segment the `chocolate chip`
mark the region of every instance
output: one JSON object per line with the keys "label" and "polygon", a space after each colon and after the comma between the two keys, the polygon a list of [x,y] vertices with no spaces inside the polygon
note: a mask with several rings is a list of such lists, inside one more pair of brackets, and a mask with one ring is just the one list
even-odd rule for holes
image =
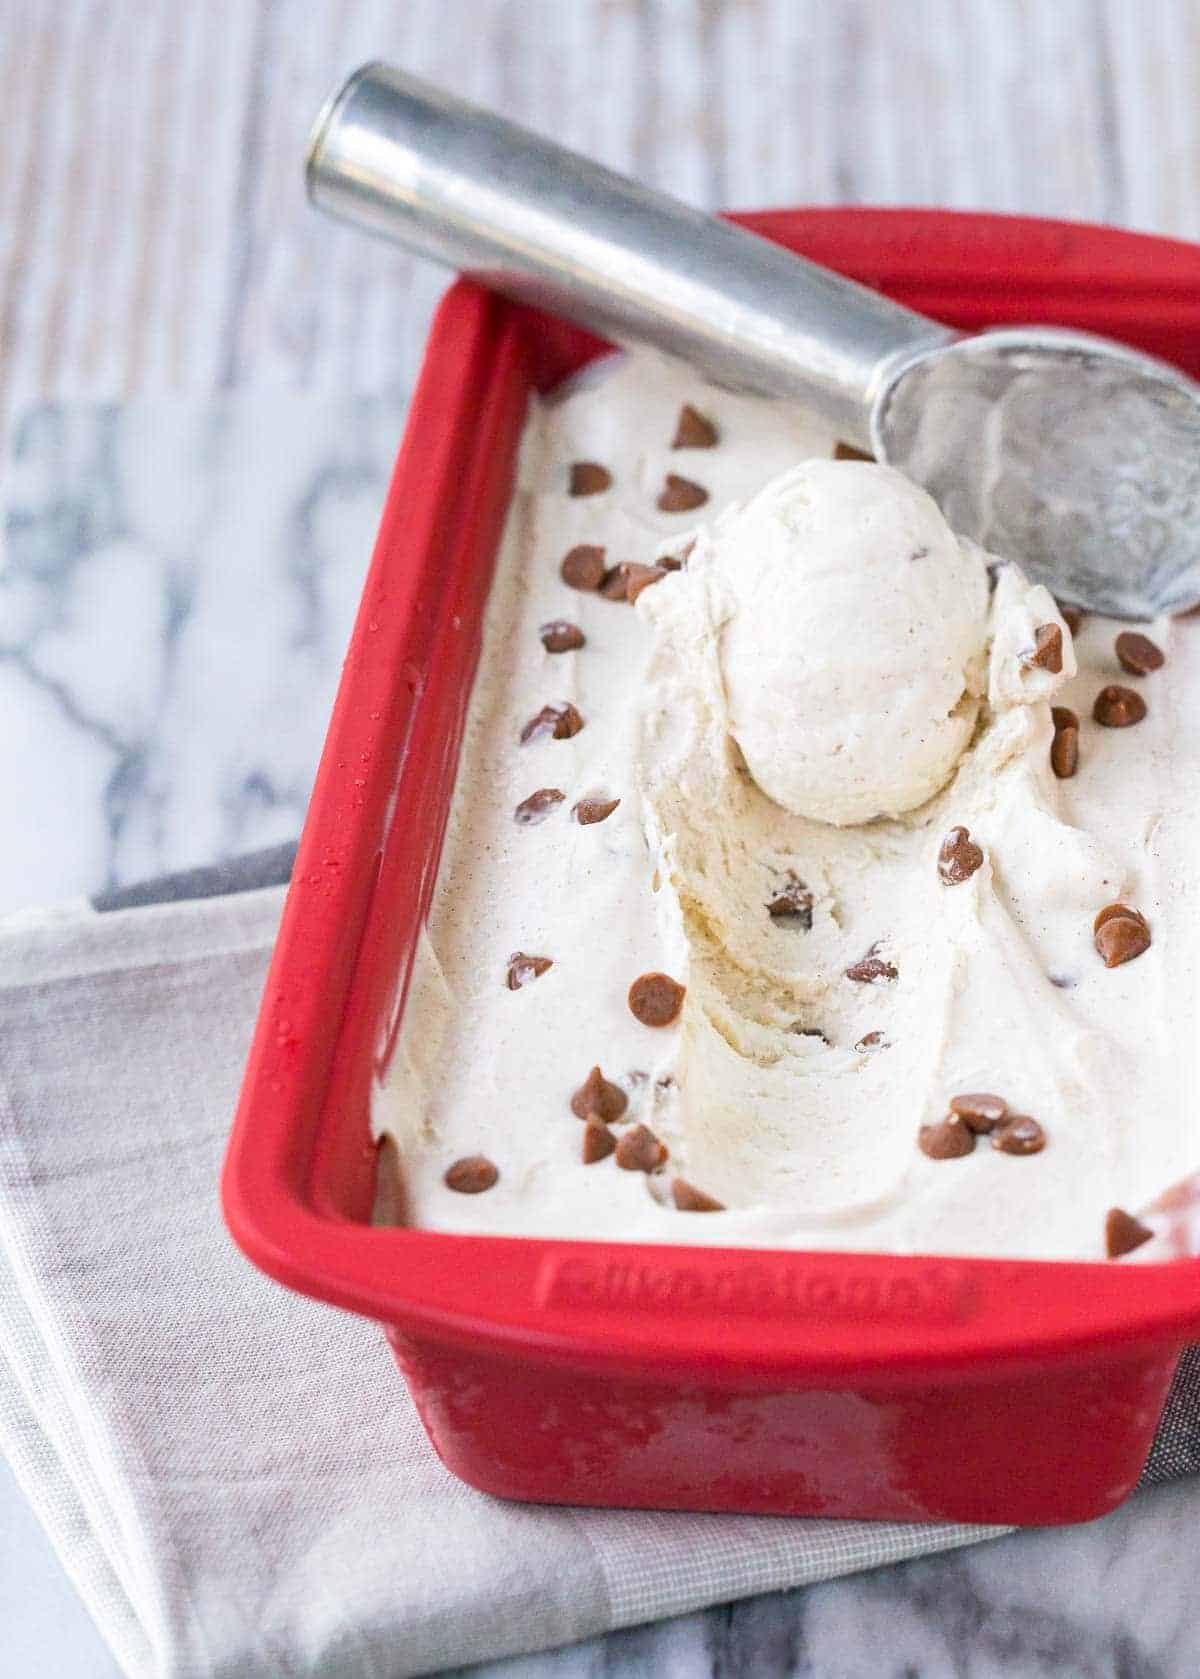
{"label": "chocolate chip", "polygon": [[875,458],[872,454],[842,441],[838,441],[835,446],[833,459],[839,461],[857,461],[874,462]]}
{"label": "chocolate chip", "polygon": [[991,1135],[992,1148],[1010,1155],[1023,1156],[1039,1152],[1044,1148],[1046,1141],[1044,1130],[1033,1117],[1017,1115],[1010,1118]]}
{"label": "chocolate chip", "polygon": [[898,970],[893,964],[878,956],[879,946],[877,942],[872,945],[863,958],[853,964],[845,970],[846,977],[858,983],[889,983],[898,979]]}
{"label": "chocolate chip", "polygon": [[672,553],[659,553],[656,564],[670,571],[678,571],[683,569],[696,544],[696,537],[691,537],[680,548]]}
{"label": "chocolate chip", "polygon": [[1063,641],[1061,628],[1058,624],[1048,623],[1035,627],[1035,646],[1020,653],[1021,662],[1026,666],[1043,669],[1053,674],[1060,674],[1063,668]]}
{"label": "chocolate chip", "polygon": [[1107,968],[1114,968],[1132,960],[1144,953],[1152,943],[1149,925],[1141,912],[1118,903],[1105,907],[1097,916],[1094,923],[1094,943]]}
{"label": "chocolate chip", "polygon": [[951,1114],[941,1121],[921,1125],[918,1134],[918,1146],[930,1159],[941,1160],[963,1157],[971,1153],[975,1146],[975,1135],[958,1116]]}
{"label": "chocolate chip", "polygon": [[560,566],[561,579],[570,587],[585,591],[598,590],[607,572],[606,550],[603,546],[583,544],[571,548],[564,557]]}
{"label": "chocolate chip", "polygon": [[725,1210],[724,1204],[679,1177],[672,1179],[671,1194],[676,1209],[686,1212],[712,1212]]}
{"label": "chocolate chip", "polygon": [[983,1093],[970,1093],[952,1097],[949,1104],[951,1112],[957,1115],[974,1132],[981,1134],[990,1132],[1007,1118],[1008,1108],[1004,1100],[994,1095]]}
{"label": "chocolate chip", "polygon": [[526,744],[537,738],[548,735],[555,739],[566,739],[578,734],[584,725],[583,718],[571,702],[563,702],[557,705],[547,705],[524,725],[520,734],[520,744]]}
{"label": "chocolate chip", "polygon": [[1115,650],[1118,661],[1126,672],[1139,676],[1143,676],[1162,667],[1165,661],[1163,652],[1149,637],[1137,632],[1125,631],[1116,635]]}
{"label": "chocolate chip", "polygon": [[585,645],[585,636],[578,626],[566,620],[552,620],[540,626],[539,635],[543,646],[548,653],[557,654],[579,649]]}
{"label": "chocolate chip", "polygon": [[1093,928],[1094,933],[1099,931],[1107,922],[1116,918],[1128,917],[1140,922],[1145,926],[1149,926],[1142,913],[1133,907],[1118,901],[1104,906],[1097,914],[1094,919]]}
{"label": "chocolate chip", "polygon": [[1106,727],[1121,728],[1133,725],[1144,719],[1147,714],[1147,706],[1141,695],[1126,687],[1115,684],[1110,684],[1101,689],[1096,697],[1093,708],[1093,717],[1096,722]]}
{"label": "chocolate chip", "polygon": [[620,799],[584,798],[577,802],[572,813],[576,821],[581,825],[591,825],[604,821],[620,804]]}
{"label": "chocolate chip", "polygon": [[571,464],[569,479],[569,494],[574,497],[589,496],[606,491],[612,484],[612,474],[603,466],[593,461],[578,461]]}
{"label": "chocolate chip", "polygon": [[410,1223],[408,1191],[400,1152],[394,1139],[385,1133],[379,1140],[376,1150],[376,1171],[375,1194],[372,1212],[372,1222],[376,1225],[397,1227]]}
{"label": "chocolate chip", "polygon": [[650,1172],[662,1165],[668,1158],[669,1150],[648,1127],[639,1123],[624,1133],[616,1145],[616,1164],[623,1169]]}
{"label": "chocolate chip", "polygon": [[593,1119],[589,1119],[584,1126],[581,1147],[581,1156],[583,1164],[593,1164],[611,1155],[617,1149],[617,1140],[605,1125]]}
{"label": "chocolate chip", "polygon": [[963,883],[976,873],[983,863],[984,857],[982,849],[970,839],[969,830],[961,825],[950,829],[943,841],[938,854],[938,874],[943,883],[950,886]]}
{"label": "chocolate chip", "polygon": [[587,1078],[571,1097],[570,1104],[573,1114],[582,1119],[597,1119],[606,1124],[616,1122],[624,1113],[628,1104],[628,1097],[620,1086],[605,1078],[597,1064],[591,1070]]}
{"label": "chocolate chip", "polygon": [[558,788],[540,788],[518,804],[514,811],[514,820],[521,825],[535,825],[546,819],[563,800],[565,796]]}
{"label": "chocolate chip", "polygon": [[891,1046],[881,1030],[874,1030],[866,1034],[855,1043],[854,1047],[856,1052],[863,1053],[874,1053]]}
{"label": "chocolate chip", "polygon": [[708,492],[704,487],[692,481],[674,474],[667,474],[656,504],[661,511],[672,513],[691,511],[705,504],[708,499]]}
{"label": "chocolate chip", "polygon": [[626,568],[627,562],[623,562],[606,571],[599,590],[602,597],[615,602],[624,602],[626,598],[627,579]]}
{"label": "chocolate chip", "polygon": [[713,422],[689,404],[684,404],[680,410],[672,448],[712,448],[718,443],[718,431]]}
{"label": "chocolate chip", "polygon": [[604,576],[600,592],[608,599],[633,604],[644,589],[668,576],[668,568],[661,565],[646,565],[635,562],[621,562]]}
{"label": "chocolate chip", "polygon": [[806,931],[812,930],[814,895],[794,873],[789,873],[787,881],[776,897],[767,904],[768,913],[773,920],[782,921]]}
{"label": "chocolate chip", "polygon": [[444,1173],[443,1182],[453,1191],[464,1194],[477,1194],[492,1188],[499,1178],[498,1168],[488,1159],[480,1155],[461,1158],[452,1163]]}
{"label": "chocolate chip", "polygon": [[1074,606],[1059,604],[1058,609],[1061,616],[1073,637],[1078,634],[1085,615],[1083,610]]}
{"label": "chocolate chip", "polygon": [[806,1026],[801,1021],[795,1021],[788,1028],[789,1033],[799,1036],[818,1039],[828,1046],[831,1046],[831,1041],[822,1029]]}
{"label": "chocolate chip", "polygon": [[631,984],[628,994],[628,1004],[631,1011],[642,1024],[652,1027],[664,1027],[673,1023],[679,1016],[686,992],[686,988],[662,972],[650,972],[642,975]]}
{"label": "chocolate chip", "polygon": [[1078,765],[1078,750],[1079,732],[1077,727],[1065,726],[1056,730],[1051,743],[1050,760],[1053,773],[1059,779],[1070,779],[1076,774]]}
{"label": "chocolate chip", "polygon": [[506,987],[511,990],[517,990],[544,974],[553,964],[553,960],[549,957],[529,955],[522,952],[515,952],[508,958]]}
{"label": "chocolate chip", "polygon": [[1054,704],[1051,708],[1051,713],[1054,729],[1071,728],[1078,729],[1080,725],[1079,717],[1071,708]]}
{"label": "chocolate chip", "polygon": [[1105,1220],[1105,1250],[1108,1258],[1117,1259],[1133,1251],[1153,1238],[1153,1231],[1135,1217],[1122,1209],[1114,1207],[1107,1212]]}

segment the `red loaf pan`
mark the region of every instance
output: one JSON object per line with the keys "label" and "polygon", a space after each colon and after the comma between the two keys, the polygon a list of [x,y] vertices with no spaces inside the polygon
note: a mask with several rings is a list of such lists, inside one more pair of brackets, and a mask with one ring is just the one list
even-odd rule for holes
{"label": "red loaf pan", "polygon": [[[224,1174],[224,1210],[235,1238],[259,1267],[294,1289],[380,1320],[437,1452],[456,1475],[496,1495],[554,1503],[1004,1523],[1061,1523],[1093,1517],[1120,1503],[1138,1481],[1181,1347],[1200,1336],[1200,1260],[1137,1266],[714,1249],[449,1235],[369,1226],[377,1158],[369,1134],[369,1096],[396,1036],[415,941],[432,894],[492,568],[508,504],[526,401],[604,349],[568,326],[459,281],[437,313],[363,596],[262,1003]],[[1162,239],[1044,221],[939,212],[818,210],[739,217],[757,231],[961,327],[1042,319],[1120,336],[1200,375],[1200,249]]]}

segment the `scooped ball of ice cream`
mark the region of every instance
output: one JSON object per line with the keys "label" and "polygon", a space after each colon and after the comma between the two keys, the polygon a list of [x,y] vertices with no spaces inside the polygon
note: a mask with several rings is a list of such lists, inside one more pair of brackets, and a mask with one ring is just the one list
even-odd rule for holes
{"label": "scooped ball of ice cream", "polygon": [[921,804],[946,784],[971,737],[986,679],[989,589],[983,551],[954,535],[930,496],[893,469],[871,463],[813,460],[776,477],[745,505],[729,509],[709,531],[702,563],[718,576],[729,612],[721,633],[721,664],[733,736],[755,781],[770,798],[793,813],[840,826],[903,813]]}

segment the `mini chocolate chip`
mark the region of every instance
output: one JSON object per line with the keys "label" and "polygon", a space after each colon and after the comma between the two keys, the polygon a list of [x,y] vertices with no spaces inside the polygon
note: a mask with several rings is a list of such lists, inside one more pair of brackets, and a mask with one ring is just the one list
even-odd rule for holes
{"label": "mini chocolate chip", "polygon": [[578,461],[571,464],[569,476],[569,494],[574,497],[589,496],[606,491],[612,484],[612,474],[602,465],[592,461]]}
{"label": "mini chocolate chip", "polygon": [[975,1134],[958,1116],[951,1114],[939,1122],[922,1124],[918,1133],[918,1146],[930,1159],[941,1160],[963,1157],[971,1153],[975,1146]]}
{"label": "mini chocolate chip", "polygon": [[881,1030],[874,1030],[866,1034],[855,1043],[854,1048],[857,1053],[874,1053],[889,1047],[890,1043]]}
{"label": "mini chocolate chip", "polygon": [[1063,641],[1061,628],[1058,624],[1048,623],[1035,627],[1035,646],[1020,653],[1021,662],[1026,666],[1043,669],[1053,674],[1060,674],[1063,668]]}
{"label": "mini chocolate chip", "polygon": [[1139,676],[1143,676],[1162,667],[1165,661],[1163,652],[1149,637],[1137,632],[1125,631],[1118,634],[1115,639],[1115,650],[1118,661],[1126,672]]}
{"label": "mini chocolate chip", "polygon": [[499,1178],[498,1168],[488,1159],[480,1155],[461,1158],[452,1163],[444,1173],[443,1180],[447,1187],[456,1192],[464,1194],[477,1194],[492,1188]]}
{"label": "mini chocolate chip", "polygon": [[628,562],[623,562],[606,571],[598,592],[605,598],[615,602],[622,602],[626,600],[627,577],[626,566]]}
{"label": "mini chocolate chip", "polygon": [[971,1130],[977,1133],[988,1133],[1005,1120],[1008,1114],[1007,1102],[997,1096],[985,1093],[968,1093],[951,1098],[949,1105],[951,1111],[960,1117]]}
{"label": "mini chocolate chip", "polygon": [[372,1222],[377,1225],[392,1227],[404,1226],[410,1222],[408,1192],[400,1150],[391,1134],[384,1134],[379,1140],[376,1149],[376,1166],[375,1193],[372,1211]]}
{"label": "mini chocolate chip", "polygon": [[609,1156],[616,1150],[617,1140],[604,1124],[590,1118],[584,1125],[581,1146],[581,1156],[583,1164],[593,1164]]}
{"label": "mini chocolate chip", "polygon": [[678,549],[670,553],[660,553],[657,558],[656,564],[670,571],[678,571],[683,569],[696,544],[696,537],[691,537]]}
{"label": "mini chocolate chip", "polygon": [[535,825],[545,820],[559,804],[563,802],[565,796],[561,790],[554,788],[540,788],[523,801],[514,809],[514,820],[520,825]]}
{"label": "mini chocolate chip", "polygon": [[946,834],[939,851],[937,864],[939,876],[943,883],[950,886],[963,883],[976,873],[983,863],[984,857],[982,849],[970,839],[969,829],[957,825]]}
{"label": "mini chocolate chip", "polygon": [[787,881],[775,898],[767,904],[768,913],[773,920],[786,922],[807,931],[811,930],[813,922],[814,895],[795,874],[790,872]]}
{"label": "mini chocolate chip", "polygon": [[878,956],[879,945],[877,941],[870,947],[865,956],[844,970],[847,978],[859,983],[889,983],[898,979],[898,970],[895,965]]}
{"label": "mini chocolate chip", "polygon": [[1073,637],[1078,634],[1085,615],[1083,610],[1075,606],[1059,604],[1058,610]]}
{"label": "mini chocolate chip", "polygon": [[1117,1259],[1133,1251],[1152,1239],[1154,1232],[1134,1216],[1120,1208],[1114,1207],[1107,1212],[1105,1220],[1105,1248],[1108,1259]]}
{"label": "mini chocolate chip", "polygon": [[659,565],[646,566],[630,562],[627,566],[625,597],[628,603],[632,605],[646,588],[660,581],[669,574],[666,567]]}
{"label": "mini chocolate chip", "polygon": [[579,626],[562,619],[549,621],[540,627],[539,634],[543,646],[548,653],[557,654],[580,649],[585,645],[585,637]]}
{"label": "mini chocolate chip", "polygon": [[672,448],[712,448],[718,443],[718,431],[713,422],[689,404],[684,404],[680,410]]}
{"label": "mini chocolate chip", "polygon": [[1053,725],[1056,730],[1068,727],[1078,729],[1080,725],[1079,717],[1071,708],[1054,704],[1051,708],[1051,714]]}
{"label": "mini chocolate chip", "polygon": [[628,1104],[628,1097],[620,1086],[605,1078],[597,1064],[592,1069],[583,1084],[575,1091],[570,1100],[571,1111],[581,1119],[595,1118],[606,1124],[616,1122],[624,1113]]}
{"label": "mini chocolate chip", "polygon": [[668,576],[668,568],[661,565],[646,565],[635,562],[622,562],[605,575],[600,592],[608,599],[633,604],[644,589]]}
{"label": "mini chocolate chip", "polygon": [[1110,969],[1124,964],[1138,957],[1150,948],[1152,941],[1149,927],[1144,918],[1135,911],[1127,914],[1114,914],[1099,922],[1094,933],[1094,944],[1106,967]]}
{"label": "mini chocolate chip", "polygon": [[622,1135],[616,1146],[616,1164],[623,1169],[650,1172],[662,1165],[670,1155],[668,1149],[647,1126],[639,1123],[632,1127]]}
{"label": "mini chocolate chip", "polygon": [[872,454],[843,441],[838,441],[835,446],[833,459],[837,461],[855,461],[874,462],[875,458]]}
{"label": "mini chocolate chip", "polygon": [[520,744],[526,744],[537,738],[548,735],[555,739],[566,739],[578,734],[585,724],[575,705],[569,702],[563,702],[557,705],[547,705],[524,725],[520,734]]}
{"label": "mini chocolate chip", "polygon": [[1050,760],[1054,775],[1059,779],[1070,779],[1076,774],[1078,766],[1078,749],[1079,733],[1078,728],[1068,725],[1056,729],[1051,743]]}
{"label": "mini chocolate chip", "polygon": [[806,1026],[801,1021],[795,1021],[788,1028],[789,1034],[818,1039],[828,1046],[831,1046],[831,1041],[822,1029]]}
{"label": "mini chocolate chip", "polygon": [[631,1011],[642,1024],[652,1027],[664,1027],[673,1023],[679,1016],[687,989],[669,976],[660,972],[650,972],[640,976],[631,984],[628,994],[628,1004]]}
{"label": "mini chocolate chip", "polygon": [[665,478],[664,485],[657,499],[657,506],[661,511],[672,513],[691,511],[705,504],[708,499],[708,492],[703,486],[677,475],[668,473]]}
{"label": "mini chocolate chip", "polygon": [[992,1148],[1010,1155],[1023,1156],[1039,1152],[1044,1148],[1046,1141],[1044,1130],[1037,1120],[1029,1116],[1017,1115],[1010,1118],[991,1135]]}
{"label": "mini chocolate chip", "polygon": [[584,798],[575,803],[572,814],[579,825],[591,825],[604,821],[620,805],[621,799]]}
{"label": "mini chocolate chip", "polygon": [[1115,684],[1110,684],[1101,689],[1096,697],[1093,708],[1093,717],[1096,722],[1106,727],[1121,728],[1133,725],[1144,719],[1147,714],[1147,706],[1141,695],[1126,687]]}
{"label": "mini chocolate chip", "polygon": [[725,1210],[724,1204],[694,1186],[685,1180],[677,1177],[671,1181],[671,1194],[676,1209],[685,1212],[712,1212]]}
{"label": "mini chocolate chip", "polygon": [[1095,916],[1093,924],[1093,933],[1097,932],[1109,921],[1116,918],[1127,917],[1141,922],[1143,926],[1149,926],[1145,918],[1139,910],[1120,901],[1116,901],[1104,906]]}
{"label": "mini chocolate chip", "polygon": [[561,579],[570,587],[584,591],[596,591],[603,581],[607,571],[606,550],[603,546],[582,544],[571,548],[564,557],[560,566]]}
{"label": "mini chocolate chip", "polygon": [[529,955],[522,952],[514,952],[508,960],[506,981],[508,989],[515,991],[541,976],[553,966],[553,960],[549,957]]}

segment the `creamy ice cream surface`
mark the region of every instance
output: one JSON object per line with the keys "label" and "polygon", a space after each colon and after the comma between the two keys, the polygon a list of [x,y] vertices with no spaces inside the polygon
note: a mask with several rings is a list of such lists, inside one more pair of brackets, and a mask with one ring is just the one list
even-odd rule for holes
{"label": "creamy ice cream surface", "polygon": [[[1074,637],[1048,592],[954,536],[931,499],[888,468],[834,457],[837,439],[802,411],[708,387],[686,370],[640,355],[612,358],[530,414],[508,528],[496,575],[435,901],[374,1120],[398,1142],[411,1218],[432,1228],[660,1241],[1101,1258],[1106,1209],[1141,1205],[1196,1164],[1195,798],[1196,625],[1151,626],[1164,667],[1123,671],[1113,651],[1120,626],[1091,617]],[[1126,906],[1102,937],[1092,922],[1112,902]]]}
{"label": "creamy ice cream surface", "polygon": [[925,802],[947,782],[973,731],[986,678],[989,593],[985,557],[974,545],[956,539],[928,494],[892,470],[869,463],[817,459],[797,465],[765,486],[746,504],[723,513],[689,557],[689,571],[704,565],[725,597],[719,654],[731,733],[759,787],[787,811],[841,825],[901,814]]}

